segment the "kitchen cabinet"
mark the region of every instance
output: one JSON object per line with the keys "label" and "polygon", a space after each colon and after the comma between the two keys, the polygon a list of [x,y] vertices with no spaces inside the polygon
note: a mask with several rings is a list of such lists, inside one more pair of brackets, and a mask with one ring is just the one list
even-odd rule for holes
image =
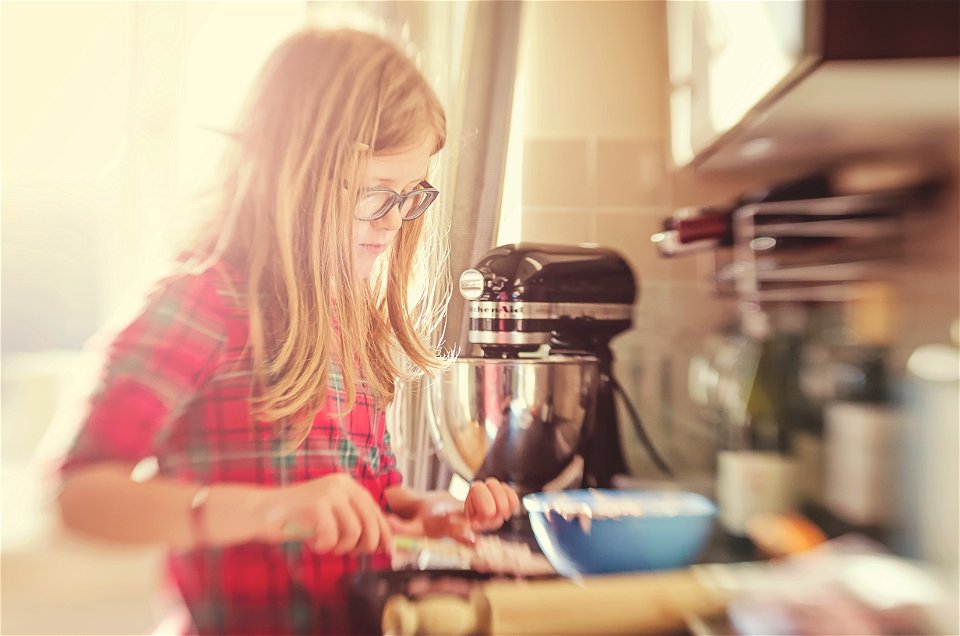
{"label": "kitchen cabinet", "polygon": [[747,168],[773,163],[820,163],[826,158],[844,159],[896,147],[916,148],[941,146],[945,135],[957,133],[960,67],[960,3],[949,0],[902,1],[898,0],[789,0],[744,2],[667,0],[671,140],[674,164],[708,171]]}

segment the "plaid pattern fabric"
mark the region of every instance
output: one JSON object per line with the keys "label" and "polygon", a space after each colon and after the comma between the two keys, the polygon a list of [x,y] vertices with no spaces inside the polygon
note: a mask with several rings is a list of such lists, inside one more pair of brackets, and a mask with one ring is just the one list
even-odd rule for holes
{"label": "plaid pattern fabric", "polygon": [[[149,298],[145,310],[113,339],[99,386],[92,397],[81,430],[61,469],[65,471],[100,460],[137,462],[146,457],[157,457],[160,475],[198,484],[237,482],[273,486],[296,483],[336,472],[349,473],[385,506],[384,489],[401,481],[385,427],[384,414],[360,388],[354,409],[341,416],[345,400],[341,373],[331,367],[327,408],[316,416],[307,439],[294,451],[284,451],[274,424],[255,421],[250,412],[252,358],[246,346],[249,326],[241,277],[224,263],[199,273],[178,274],[163,281]],[[193,630],[199,633],[242,634],[341,634],[349,631],[345,602],[346,580],[361,564],[385,568],[390,560],[383,554],[365,558],[315,554],[301,541],[276,545],[250,544],[169,554],[168,569],[193,619]]]}

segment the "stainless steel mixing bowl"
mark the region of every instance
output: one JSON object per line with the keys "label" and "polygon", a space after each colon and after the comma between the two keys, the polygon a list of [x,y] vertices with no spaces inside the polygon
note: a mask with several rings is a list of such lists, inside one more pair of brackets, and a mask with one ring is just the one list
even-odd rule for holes
{"label": "stainless steel mixing bowl", "polygon": [[494,477],[513,484],[522,492],[535,492],[558,475],[572,460],[585,433],[592,425],[598,382],[598,361],[594,357],[557,356],[541,358],[502,359],[495,358],[461,357],[430,386],[430,425],[437,447],[450,468],[467,480]]}

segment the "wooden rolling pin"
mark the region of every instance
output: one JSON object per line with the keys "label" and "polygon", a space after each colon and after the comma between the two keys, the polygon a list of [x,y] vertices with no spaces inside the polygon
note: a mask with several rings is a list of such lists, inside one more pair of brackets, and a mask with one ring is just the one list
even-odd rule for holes
{"label": "wooden rolling pin", "polygon": [[[435,595],[413,600],[399,594],[389,598],[382,614],[382,628],[385,636],[416,634],[458,635],[595,634],[661,634],[682,629],[688,615],[707,617],[722,613],[731,595],[731,566],[707,565],[665,572],[587,577],[580,580],[560,579],[525,581],[491,581],[479,583],[469,598],[452,595]],[[745,564],[733,567],[741,570]]]}

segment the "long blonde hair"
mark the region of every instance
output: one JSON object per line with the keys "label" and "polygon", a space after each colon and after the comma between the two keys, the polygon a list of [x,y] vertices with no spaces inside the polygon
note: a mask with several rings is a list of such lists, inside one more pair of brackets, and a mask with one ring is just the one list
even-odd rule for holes
{"label": "long blonde hair", "polygon": [[[379,37],[362,32],[304,30],[279,45],[262,70],[236,133],[236,151],[229,162],[223,199],[213,223],[201,239],[199,251],[242,265],[246,276],[255,390],[254,414],[263,421],[295,420],[295,437],[308,433],[313,413],[325,405],[331,362],[342,367],[345,412],[355,404],[359,382],[380,407],[393,400],[396,378],[439,368],[444,362],[432,340],[443,316],[450,289],[443,238],[444,217],[436,207],[416,220],[405,223],[367,281],[355,276],[351,237],[355,202],[370,156],[407,150],[429,138],[435,139],[434,155],[445,145],[445,117],[441,104],[421,73],[398,47]],[[417,276],[429,279],[431,284],[418,283]]]}

